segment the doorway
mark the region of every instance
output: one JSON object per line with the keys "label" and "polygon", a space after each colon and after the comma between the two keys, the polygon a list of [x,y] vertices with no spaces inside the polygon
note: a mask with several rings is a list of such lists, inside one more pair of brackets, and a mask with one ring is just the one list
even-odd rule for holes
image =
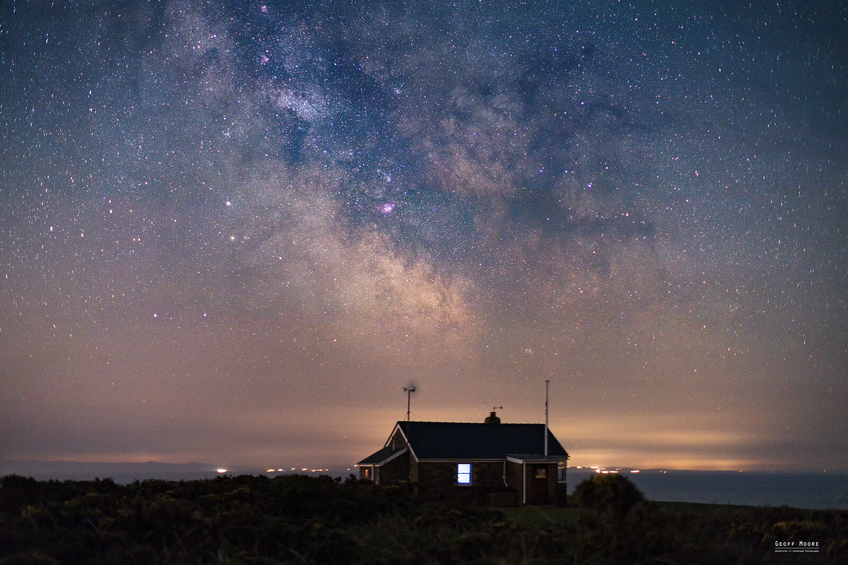
{"label": "doorway", "polygon": [[544,505],[549,504],[548,486],[549,482],[548,471],[548,466],[543,464],[529,466],[531,483],[530,486],[530,504],[537,505]]}

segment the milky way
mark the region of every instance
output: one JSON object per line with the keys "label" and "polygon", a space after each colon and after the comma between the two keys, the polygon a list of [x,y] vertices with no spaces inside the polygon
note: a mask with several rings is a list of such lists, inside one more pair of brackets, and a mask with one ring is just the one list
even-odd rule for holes
{"label": "milky way", "polygon": [[683,5],[636,2],[513,3],[464,1],[437,8],[420,3],[175,2],[5,3],[0,19],[0,459],[152,460],[276,465],[283,462],[352,463],[378,448],[407,407],[403,387],[415,381],[414,419],[480,422],[495,405],[505,422],[540,422],[544,417],[544,381],[551,380],[551,427],[577,464],[722,469],[848,469],[843,440],[848,432],[848,11],[834,2]]}

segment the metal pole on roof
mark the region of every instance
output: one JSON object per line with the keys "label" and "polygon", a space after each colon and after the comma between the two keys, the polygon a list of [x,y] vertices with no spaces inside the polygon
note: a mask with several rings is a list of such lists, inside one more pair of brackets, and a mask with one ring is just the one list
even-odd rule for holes
{"label": "metal pole on roof", "polygon": [[411,403],[411,393],[415,391],[416,389],[414,385],[410,385],[409,387],[405,387],[403,390],[407,393],[408,397],[407,423],[408,422],[410,421],[410,417],[411,409],[410,411]]}
{"label": "metal pole on roof", "polygon": [[546,379],[545,382],[546,387],[545,402],[545,424],[544,447],[544,455],[547,459],[548,455],[548,415],[549,383],[550,381]]}

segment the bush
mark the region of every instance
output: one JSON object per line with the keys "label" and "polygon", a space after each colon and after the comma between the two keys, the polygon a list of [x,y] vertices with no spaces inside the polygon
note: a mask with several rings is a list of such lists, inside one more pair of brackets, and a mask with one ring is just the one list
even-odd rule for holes
{"label": "bush", "polygon": [[773,540],[813,539],[822,543],[820,554],[809,554],[805,562],[848,563],[848,512],[691,505],[671,510],[643,500],[642,494],[624,477],[600,474],[576,487],[575,501],[580,510],[550,509],[577,517],[567,523],[549,519],[532,524],[506,520],[502,511],[464,506],[418,493],[419,485],[401,484],[389,489],[353,479],[343,484],[332,479],[294,475],[269,479],[265,477],[221,477],[206,481],[144,481],[122,486],[106,481],[40,482],[12,476],[0,480],[0,565],[87,565],[168,563],[231,564],[359,563],[489,565],[508,563],[548,564],[561,563],[678,563],[707,564],[775,562]]}
{"label": "bush", "polygon": [[574,500],[578,508],[586,509],[613,516],[622,521],[631,508],[644,501],[644,496],[633,483],[625,477],[618,474],[598,474],[584,481],[577,485],[574,492]]}

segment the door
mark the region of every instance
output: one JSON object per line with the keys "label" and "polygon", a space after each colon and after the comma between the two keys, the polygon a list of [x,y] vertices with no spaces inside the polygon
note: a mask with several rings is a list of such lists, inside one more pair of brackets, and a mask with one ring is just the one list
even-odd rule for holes
{"label": "door", "polygon": [[539,505],[544,505],[549,504],[548,489],[549,480],[548,475],[548,469],[547,465],[542,464],[540,465],[530,465],[531,490],[530,495],[530,504]]}

